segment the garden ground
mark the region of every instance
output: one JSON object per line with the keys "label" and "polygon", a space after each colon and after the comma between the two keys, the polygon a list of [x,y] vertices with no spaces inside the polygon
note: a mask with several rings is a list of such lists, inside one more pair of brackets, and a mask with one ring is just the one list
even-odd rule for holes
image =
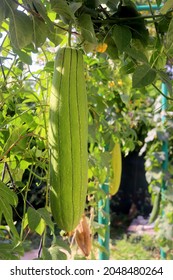
{"label": "garden ground", "polygon": [[[160,259],[160,252],[159,248],[155,239],[154,225],[149,225],[148,220],[143,218],[142,216],[138,216],[137,218],[133,219],[131,223],[125,229],[125,224],[120,225],[116,227],[111,227],[110,238],[110,259],[115,260],[156,260]],[[29,260],[37,258],[38,254],[38,249],[34,248],[32,250],[26,251],[24,255],[21,259],[24,260]],[[81,252],[76,245],[73,245],[72,250],[72,254],[69,258],[79,259],[83,258]],[[97,243],[94,239],[94,249],[91,258],[94,259],[98,259],[98,254]]]}

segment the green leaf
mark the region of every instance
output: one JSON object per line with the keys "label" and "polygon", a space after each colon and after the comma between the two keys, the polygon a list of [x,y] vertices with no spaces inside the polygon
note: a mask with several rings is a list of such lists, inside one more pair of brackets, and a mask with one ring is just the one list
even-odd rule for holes
{"label": "green leaf", "polygon": [[114,11],[115,10],[116,12],[117,8],[117,7],[120,1],[118,0],[110,0],[106,1],[103,2],[106,2],[107,6]]}
{"label": "green leaf", "polygon": [[62,249],[66,251],[67,251],[70,255],[71,251],[69,244],[64,240],[57,238],[56,237],[54,241],[53,239],[53,244],[51,245],[55,245],[59,247],[59,249]]}
{"label": "green leaf", "polygon": [[50,214],[47,210],[46,208],[40,208],[37,210],[36,210],[33,208],[29,207],[27,213],[28,223],[31,230],[35,231],[39,234],[41,235],[43,232],[45,228],[45,224],[50,227],[51,231],[54,232],[54,225],[51,219]]}
{"label": "green leaf", "polygon": [[154,82],[154,81],[156,77],[156,71],[149,66],[148,64],[143,64],[145,65],[138,66],[134,72],[132,79],[132,84],[133,88],[139,88],[144,87]]}
{"label": "green leaf", "polygon": [[33,29],[33,25],[31,19],[26,14],[21,11],[16,10],[15,12],[11,13],[10,18],[9,29],[11,44],[17,49],[21,49],[25,47],[31,43],[32,41]]}
{"label": "green leaf", "polygon": [[11,12],[17,8],[18,4],[17,4],[12,0],[1,0],[0,3],[0,24],[1,24],[3,20],[9,16],[10,12]]}
{"label": "green leaf", "polygon": [[105,42],[108,46],[106,52],[110,57],[110,58],[114,60],[114,59],[118,59],[118,50],[116,45],[115,42],[111,36],[107,36],[107,39],[106,37]]}
{"label": "green leaf", "polygon": [[91,9],[95,9],[96,8],[101,4],[106,4],[104,3],[108,1],[91,0],[86,0],[84,1],[86,6]]}
{"label": "green leaf", "polygon": [[78,9],[81,8],[82,4],[82,2],[72,2],[74,3],[70,3],[69,6],[73,14],[75,14]]}
{"label": "green leaf", "polygon": [[19,256],[23,256],[24,252],[23,244],[17,240],[13,240],[15,239],[11,240],[10,239],[9,243],[0,243],[0,260],[15,260],[19,259]]}
{"label": "green leaf", "polygon": [[141,51],[133,47],[133,48],[128,47],[128,48],[125,49],[125,51],[129,56],[138,61],[146,63],[148,62],[148,60],[145,54]]}
{"label": "green leaf", "polygon": [[[67,32],[64,30],[58,27],[54,27],[51,31],[52,32],[48,32],[48,36],[49,40],[55,44],[55,46],[57,46],[62,43],[62,42],[64,38],[64,36]],[[65,28],[65,25],[63,25],[62,28]]]}
{"label": "green leaf", "polygon": [[156,0],[157,7],[158,6],[160,6],[162,2],[162,0]]}
{"label": "green leaf", "polygon": [[72,10],[65,0],[51,0],[50,3],[51,1],[51,6],[54,11],[59,15],[60,15],[63,20],[64,18],[64,22],[67,23],[70,21],[72,21],[72,23],[75,19],[75,17],[72,11]]}
{"label": "green leaf", "polygon": [[0,26],[1,24],[2,23],[6,16],[6,11],[8,7],[6,6],[4,0],[1,0],[0,5]]}
{"label": "green leaf", "polygon": [[33,208],[29,207],[27,212],[28,218],[28,224],[31,230],[36,232],[40,235],[42,235],[45,229],[45,224],[44,220],[41,217],[41,216],[39,212]]}
{"label": "green leaf", "polygon": [[170,23],[169,26],[168,31],[166,35],[166,40],[165,49],[168,55],[169,55],[173,56],[173,39],[172,41],[173,35],[173,18],[172,18]]}
{"label": "green leaf", "polygon": [[44,247],[43,246],[42,251],[41,258],[44,260],[52,260],[52,257],[48,249]]}
{"label": "green leaf", "polygon": [[0,182],[0,198],[4,200],[5,202],[5,203],[9,204],[13,206],[17,206],[18,202],[18,198],[16,194],[16,193],[9,188],[2,182]]}
{"label": "green leaf", "polygon": [[45,66],[44,68],[44,72],[45,71],[49,73],[53,73],[54,69],[54,61],[48,61]]}
{"label": "green leaf", "polygon": [[47,26],[45,22],[34,16],[33,18],[32,16],[33,26],[33,43],[35,44],[36,48],[41,47],[44,43],[46,40],[48,32]]}
{"label": "green leaf", "polygon": [[28,225],[28,217],[27,213],[25,213],[22,220],[22,226],[24,230]]}
{"label": "green leaf", "polygon": [[81,33],[83,40],[88,42],[91,43],[95,44],[97,41],[94,29],[92,19],[91,21],[91,16],[88,14],[82,14],[78,19],[78,23],[81,30]]}
{"label": "green leaf", "polygon": [[30,55],[29,55],[24,51],[22,51],[18,49],[14,49],[14,51],[19,57],[21,61],[28,65],[32,65],[32,59]]}
{"label": "green leaf", "polygon": [[[22,143],[21,141],[26,139],[22,139],[25,134],[26,134],[27,126],[24,125],[24,126],[13,128],[11,132],[10,130],[10,134],[3,148],[1,155],[2,157],[10,152],[11,149],[14,148],[20,141],[20,145]],[[23,147],[18,147],[21,148]],[[25,144],[24,142],[23,144]]]}
{"label": "green leaf", "polygon": [[131,32],[128,27],[116,25],[113,29],[113,38],[116,44],[119,51],[121,52],[125,50],[130,44],[130,43],[132,36]]}
{"label": "green leaf", "polygon": [[53,244],[48,250],[52,258],[52,260],[67,260],[67,255],[63,252],[60,250],[59,249],[59,245],[55,244]]}
{"label": "green leaf", "polygon": [[165,67],[166,63],[167,57],[163,55],[162,50],[161,52],[158,48],[155,52],[154,50],[153,52],[150,59],[150,65],[154,65],[155,68],[159,69],[163,69]]}
{"label": "green leaf", "polygon": [[6,221],[6,222],[8,225],[10,230],[17,239],[19,238],[19,236],[15,226],[14,227],[13,219],[13,215],[11,206],[8,202],[8,199],[5,195],[5,197],[0,195],[0,212],[2,212]]}
{"label": "green leaf", "polygon": [[121,67],[120,69],[120,73],[123,75],[125,74],[129,74],[133,73],[135,68],[135,64],[131,61]]}
{"label": "green leaf", "polygon": [[47,226],[49,226],[52,232],[54,231],[54,224],[51,219],[50,214],[46,208],[39,208],[37,211],[44,220]]}
{"label": "green leaf", "polygon": [[37,16],[40,17],[40,20],[45,21],[47,24],[50,30],[54,29],[53,28],[53,22],[51,22],[51,21],[47,14],[47,10],[43,3],[39,0],[29,1],[31,0],[25,0],[26,4],[30,9],[36,13],[37,13]]}
{"label": "green leaf", "polygon": [[120,97],[123,103],[128,104],[130,100],[130,96],[126,94],[120,94]]}

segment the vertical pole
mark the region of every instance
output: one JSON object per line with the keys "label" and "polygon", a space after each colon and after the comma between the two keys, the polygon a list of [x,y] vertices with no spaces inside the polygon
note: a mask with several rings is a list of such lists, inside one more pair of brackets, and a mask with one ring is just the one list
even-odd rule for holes
{"label": "vertical pole", "polygon": [[[99,260],[109,260],[109,249],[110,231],[110,215],[109,196],[109,186],[107,182],[106,182],[100,186],[103,191],[104,191],[106,195],[106,199],[102,200],[104,199],[99,200],[98,207],[98,223],[105,226],[105,232],[104,237],[103,237],[99,235],[98,238],[99,245],[103,247],[105,249],[101,250],[100,248],[99,253]],[[104,213],[101,212],[103,211]]]}
{"label": "vertical pole", "polygon": [[[167,87],[165,83],[162,83],[162,92],[163,92],[165,96],[162,96],[162,120],[163,126],[166,120],[167,101],[167,99],[166,97],[168,93]],[[164,152],[165,158],[162,165],[163,172],[166,171],[167,171],[168,167],[168,141],[169,140],[165,139],[162,144],[162,151]],[[164,198],[164,192],[166,189],[165,180],[163,177],[161,190],[162,196],[162,201]],[[162,248],[160,248],[160,253],[161,259],[166,259],[166,254]],[[162,215],[164,216],[164,211],[163,209]]]}

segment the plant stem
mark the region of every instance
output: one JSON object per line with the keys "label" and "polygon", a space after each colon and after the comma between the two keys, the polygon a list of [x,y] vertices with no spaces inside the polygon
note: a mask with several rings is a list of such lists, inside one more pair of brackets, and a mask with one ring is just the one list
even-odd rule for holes
{"label": "plant stem", "polygon": [[169,97],[162,92],[153,82],[152,85],[162,96],[163,96],[167,99],[173,101],[173,98]]}
{"label": "plant stem", "polygon": [[96,23],[102,23],[103,25],[108,23],[112,23],[116,24],[127,21],[132,21],[140,19],[153,19],[153,17],[156,22],[156,18],[160,18],[165,16],[167,14],[162,14],[160,15],[154,15],[154,18],[153,15],[149,15],[141,16],[132,17],[118,18],[119,17],[112,19],[102,19],[104,20],[100,19],[102,20],[98,19],[94,19],[93,22]]}
{"label": "plant stem", "polygon": [[71,41],[72,29],[71,31],[72,27],[72,24],[70,22],[69,26],[69,30],[67,31],[69,31],[68,42],[68,46],[71,47]]}
{"label": "plant stem", "polygon": [[150,4],[150,0],[148,0],[148,3],[152,17],[153,17],[154,25],[156,31],[157,37],[159,43],[160,45],[160,38],[157,26],[154,13],[152,7],[151,2]]}

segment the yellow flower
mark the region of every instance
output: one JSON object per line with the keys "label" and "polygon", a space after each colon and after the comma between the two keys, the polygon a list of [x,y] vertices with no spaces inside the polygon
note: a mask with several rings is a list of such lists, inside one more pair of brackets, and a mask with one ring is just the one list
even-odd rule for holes
{"label": "yellow flower", "polygon": [[106,43],[99,43],[96,48],[96,51],[100,53],[104,53],[106,50],[108,46]]}
{"label": "yellow flower", "polygon": [[115,86],[115,85],[114,81],[110,81],[109,80],[108,85],[110,88]]}
{"label": "yellow flower", "polygon": [[122,80],[120,80],[122,79],[118,80],[117,84],[120,86],[124,85],[123,84]]}

